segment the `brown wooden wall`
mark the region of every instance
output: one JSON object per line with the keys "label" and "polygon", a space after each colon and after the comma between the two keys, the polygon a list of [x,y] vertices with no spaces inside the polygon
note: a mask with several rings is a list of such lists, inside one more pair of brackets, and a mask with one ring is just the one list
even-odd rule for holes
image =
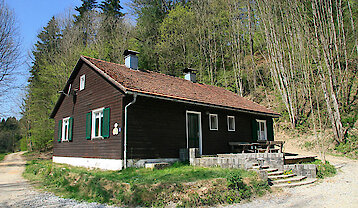
{"label": "brown wooden wall", "polygon": [[[73,96],[67,97],[64,100],[55,117],[54,153],[54,156],[88,157],[93,158],[121,159],[123,154],[122,147],[123,124],[122,111],[123,109],[122,102],[124,95],[110,83],[103,78],[96,72],[91,69],[84,62],[72,84],[72,89],[79,89],[79,80],[81,75],[85,74],[86,78],[85,89],[77,93],[76,103],[73,102]],[[92,110],[97,109],[103,107],[110,107],[110,137],[105,139],[87,140],[86,137],[86,114]],[[69,142],[58,142],[58,121],[67,117],[73,117],[73,141]],[[122,130],[118,136],[114,136],[112,134],[113,125],[117,122]]]}
{"label": "brown wooden wall", "polygon": [[[252,119],[262,119],[271,120],[270,117],[257,116],[250,114],[199,106],[139,96],[138,95],[137,102],[128,108],[128,158],[179,158],[179,148],[186,148],[186,111],[194,111],[201,112],[203,147],[203,154],[209,154],[226,153],[230,152],[230,147],[227,143],[233,141],[248,142],[252,141]],[[218,131],[213,131],[209,130],[209,113],[218,114],[219,127]],[[228,132],[227,121],[227,115],[235,117],[235,124],[236,130],[233,132]],[[126,98],[125,103],[131,102],[132,98]]]}

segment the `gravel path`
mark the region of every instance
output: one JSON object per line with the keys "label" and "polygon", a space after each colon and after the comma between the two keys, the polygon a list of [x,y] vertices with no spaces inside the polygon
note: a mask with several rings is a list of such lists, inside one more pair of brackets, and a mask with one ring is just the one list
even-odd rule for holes
{"label": "gravel path", "polygon": [[49,193],[40,193],[32,188],[22,176],[22,172],[24,171],[26,162],[21,158],[22,153],[14,153],[6,156],[4,160],[0,164],[0,207],[3,208],[13,207],[32,208],[47,207],[80,208],[107,208],[114,207],[93,203],[79,202],[75,200],[69,199],[65,199],[61,198]]}
{"label": "gravel path", "polygon": [[281,192],[270,194],[264,197],[245,204],[226,206],[229,208],[233,207],[250,208],[265,208],[290,207],[298,208],[302,207],[323,208],[358,208],[358,162],[344,158],[328,156],[327,158],[331,163],[340,167],[336,176],[322,180],[311,185],[292,188],[286,188]]}

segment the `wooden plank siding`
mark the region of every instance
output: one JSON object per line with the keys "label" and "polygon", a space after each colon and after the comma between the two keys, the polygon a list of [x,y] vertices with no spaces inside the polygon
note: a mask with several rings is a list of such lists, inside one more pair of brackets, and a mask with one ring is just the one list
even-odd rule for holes
{"label": "wooden plank siding", "polygon": [[[124,94],[113,86],[113,85],[84,63],[78,72],[71,86],[72,89],[79,89],[80,77],[81,75],[85,74],[85,88],[77,93],[77,98],[75,104],[73,101],[73,96],[65,97],[55,116],[54,152],[54,156],[62,156],[77,157],[94,158],[117,159],[121,159],[123,156],[122,146],[123,146],[122,138],[123,134],[123,111],[122,103]],[[110,137],[105,139],[87,140],[86,137],[86,113],[102,107],[110,107]],[[73,117],[73,140],[70,142],[58,142],[58,121],[67,117]],[[122,130],[119,135],[115,136],[112,135],[113,124],[117,122]]]}
{"label": "wooden plank siding", "polygon": [[[230,152],[229,142],[252,142],[252,119],[260,119],[271,120],[272,118],[234,111],[225,110],[164,100],[138,96],[137,102],[128,108],[128,159],[163,158],[179,158],[179,148],[186,148],[186,111],[194,111],[201,112],[203,151],[204,155]],[[218,131],[209,130],[209,113],[218,114]],[[227,116],[235,116],[235,131],[228,131]],[[129,103],[133,98],[126,98],[124,103]]]}

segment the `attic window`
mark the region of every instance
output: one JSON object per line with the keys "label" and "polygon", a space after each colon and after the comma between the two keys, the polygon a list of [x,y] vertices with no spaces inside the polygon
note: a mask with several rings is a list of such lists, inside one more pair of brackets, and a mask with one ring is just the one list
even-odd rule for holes
{"label": "attic window", "polygon": [[210,130],[218,130],[218,115],[216,114],[209,114],[209,126]]}
{"label": "attic window", "polygon": [[80,91],[84,89],[85,87],[85,75],[82,75],[80,78]]}

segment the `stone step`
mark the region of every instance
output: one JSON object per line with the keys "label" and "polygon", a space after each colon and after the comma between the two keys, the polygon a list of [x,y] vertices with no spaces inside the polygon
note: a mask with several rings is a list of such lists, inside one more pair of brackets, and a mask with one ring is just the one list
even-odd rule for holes
{"label": "stone step", "polygon": [[271,186],[274,187],[281,187],[279,188],[288,187],[293,187],[305,185],[311,184],[317,181],[317,179],[314,179],[310,178],[308,179],[296,182],[291,183],[287,183],[275,184]]}
{"label": "stone step", "polygon": [[283,175],[285,174],[282,174],[278,175],[271,175],[267,177],[272,180],[276,180],[281,179],[288,178],[296,176],[296,174],[291,174]]}
{"label": "stone step", "polygon": [[278,169],[276,168],[269,168],[265,170],[269,173],[278,171]]}
{"label": "stone step", "polygon": [[281,175],[285,172],[282,171],[275,171],[271,172],[268,172],[268,176]]}
{"label": "stone step", "polygon": [[286,183],[290,184],[296,182],[301,181],[307,178],[306,176],[294,176],[296,177],[292,177],[278,180],[275,180],[269,181],[273,184],[277,184]]}
{"label": "stone step", "polygon": [[250,168],[255,169],[261,169],[259,168],[264,169],[269,169],[269,166],[253,166]]}

